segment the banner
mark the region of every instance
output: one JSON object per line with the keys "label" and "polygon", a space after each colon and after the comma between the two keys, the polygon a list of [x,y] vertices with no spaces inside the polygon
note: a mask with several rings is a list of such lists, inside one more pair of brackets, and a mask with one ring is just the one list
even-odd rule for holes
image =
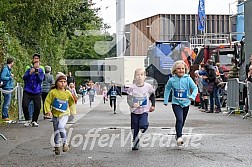
{"label": "banner", "polygon": [[199,0],[198,11],[198,30],[203,31],[204,31],[205,27],[206,14],[205,13],[205,0]]}

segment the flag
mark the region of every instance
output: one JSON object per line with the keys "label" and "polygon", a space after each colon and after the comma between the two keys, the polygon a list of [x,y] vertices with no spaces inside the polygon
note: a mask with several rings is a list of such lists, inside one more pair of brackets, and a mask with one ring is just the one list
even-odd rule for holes
{"label": "flag", "polygon": [[205,0],[199,0],[198,11],[198,30],[203,31],[204,31],[205,27],[206,14],[205,13]]}

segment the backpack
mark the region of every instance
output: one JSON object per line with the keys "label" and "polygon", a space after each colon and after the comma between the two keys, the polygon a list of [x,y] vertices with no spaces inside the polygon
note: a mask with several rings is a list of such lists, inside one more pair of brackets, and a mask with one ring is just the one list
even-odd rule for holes
{"label": "backpack", "polygon": [[4,68],[3,66],[0,72],[0,88],[4,88],[7,84],[7,81],[3,81],[1,78],[2,72]]}
{"label": "backpack", "polygon": [[210,82],[215,82],[216,76],[216,74],[215,69],[212,68],[208,70],[207,78],[208,76],[207,81]]}
{"label": "backpack", "polygon": [[6,82],[5,84],[3,80],[2,82],[2,78],[1,75],[2,77],[3,68],[3,66],[0,72],[0,88],[3,88],[6,84]]}

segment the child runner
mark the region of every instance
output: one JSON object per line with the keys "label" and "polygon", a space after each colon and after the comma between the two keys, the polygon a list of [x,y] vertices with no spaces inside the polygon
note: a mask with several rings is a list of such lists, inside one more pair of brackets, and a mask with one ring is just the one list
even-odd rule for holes
{"label": "child runner", "polygon": [[[135,70],[134,79],[135,81],[133,85],[128,89],[127,94],[128,92],[127,101],[130,107],[131,113],[131,128],[133,136],[133,145],[132,150],[138,150],[139,148],[139,140],[138,135],[140,129],[143,134],[146,130],[147,130],[149,125],[148,120],[148,112],[150,112],[154,111],[155,107],[155,102],[154,89],[152,85],[148,83],[144,82],[146,77],[146,73],[144,69],[140,68]],[[151,100],[151,105],[150,103]]]}
{"label": "child runner", "polygon": [[90,105],[90,109],[92,106],[92,102],[94,102],[94,100],[95,92],[96,92],[94,87],[94,83],[92,81],[89,83],[89,87],[90,86],[87,90],[89,97]]}
{"label": "child runner", "polygon": [[107,96],[107,87],[105,85],[102,92],[103,97],[104,105],[106,100],[107,102],[108,97]]}
{"label": "child runner", "polygon": [[69,113],[74,114],[76,113],[75,104],[74,100],[70,91],[66,90],[67,83],[67,79],[65,75],[63,73],[59,72],[56,76],[56,80],[55,85],[50,91],[47,96],[45,100],[45,108],[44,106],[45,113],[49,115],[49,116],[53,115],[52,122],[53,122],[54,132],[55,154],[58,155],[60,154],[60,138],[64,139],[63,140],[63,152],[69,151],[69,147],[67,143],[67,137],[65,128],[66,122],[67,124]]}
{"label": "child runner", "polygon": [[[172,108],[176,118],[176,126],[175,124],[176,134],[177,144],[178,146],[182,146],[183,142],[182,135],[182,131],[189,109],[189,105],[191,104],[191,100],[195,100],[196,96],[198,92],[198,89],[191,77],[187,74],[189,70],[185,62],[180,60],[175,62],[172,68],[172,71],[173,77],[169,79],[167,83],[165,88],[164,99],[164,105],[167,106],[170,93],[171,90],[172,92]],[[191,88],[193,90],[191,94],[190,92]]]}
{"label": "child runner", "polygon": [[82,96],[82,104],[86,103],[85,102],[85,96],[87,92],[86,87],[85,86],[81,86],[79,90],[79,94],[80,92]]}
{"label": "child runner", "polygon": [[115,82],[113,81],[111,81],[111,87],[108,92],[107,95],[108,97],[109,95],[110,103],[110,107],[112,108],[114,104],[114,108],[113,110],[115,115],[116,113],[116,101],[117,95],[121,96],[122,97],[120,92],[116,86]]}

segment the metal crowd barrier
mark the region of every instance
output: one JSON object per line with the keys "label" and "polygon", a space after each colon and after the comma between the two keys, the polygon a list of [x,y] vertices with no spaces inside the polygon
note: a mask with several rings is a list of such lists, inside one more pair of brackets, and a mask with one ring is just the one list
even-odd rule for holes
{"label": "metal crowd barrier", "polygon": [[15,101],[16,100],[17,100],[18,108],[18,121],[23,121],[24,119],[22,108],[23,89],[21,84],[19,83],[17,83],[17,86],[12,90],[3,90],[1,87],[0,90],[3,94],[4,93],[8,94],[9,93],[13,93]]}
{"label": "metal crowd barrier", "polygon": [[244,85],[247,83],[241,82],[237,79],[239,78],[231,78],[233,79],[228,79],[227,84],[227,111],[229,111],[229,116],[233,113],[238,110],[240,111],[244,111],[242,110],[240,110],[239,98],[240,92],[240,84]]}
{"label": "metal crowd barrier", "polygon": [[252,100],[252,82],[247,82],[247,91],[248,105],[248,116],[251,116],[252,114],[252,106],[251,108]]}

